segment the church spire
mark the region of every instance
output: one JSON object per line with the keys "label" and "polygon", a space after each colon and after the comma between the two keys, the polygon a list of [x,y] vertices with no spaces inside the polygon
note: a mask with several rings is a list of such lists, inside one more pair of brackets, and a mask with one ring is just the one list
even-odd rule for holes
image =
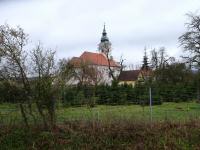
{"label": "church spire", "polygon": [[111,44],[108,37],[107,36],[106,28],[105,27],[105,23],[104,26],[102,34],[101,40],[98,46],[98,48],[99,52],[104,53],[106,56],[111,53]]}
{"label": "church spire", "polygon": [[104,24],[103,33],[105,33],[106,35],[105,23]]}
{"label": "church spire", "polygon": [[104,26],[101,39],[101,42],[109,41],[108,36],[107,38],[107,33],[105,28],[105,24],[104,22]]}

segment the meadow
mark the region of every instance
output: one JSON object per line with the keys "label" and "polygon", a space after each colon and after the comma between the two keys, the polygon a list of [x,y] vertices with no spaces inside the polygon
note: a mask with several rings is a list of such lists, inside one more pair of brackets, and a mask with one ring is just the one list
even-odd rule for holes
{"label": "meadow", "polygon": [[41,149],[61,149],[66,150],[81,149],[85,150],[102,149],[129,149],[133,150],[154,149],[199,149],[200,145],[200,117],[200,104],[193,102],[188,103],[182,102],[180,103],[164,103],[161,105],[153,106],[152,118],[153,122],[150,121],[150,110],[148,106],[143,107],[138,105],[119,105],[115,106],[103,105],[99,105],[93,108],[90,108],[86,106],[78,107],[63,107],[59,105],[57,107],[57,126],[51,130],[44,129],[40,124],[36,125],[32,124],[30,129],[22,128],[20,112],[16,104],[1,104],[0,107],[0,149],[24,150],[28,149],[32,150]]}
{"label": "meadow", "polygon": [[[147,123],[150,119],[150,110],[149,106],[141,107],[143,106],[137,105],[118,105],[114,106],[110,105],[99,105],[95,107],[91,108],[87,107],[88,106],[76,107],[64,107],[60,105],[58,105],[56,110],[57,116],[57,121],[60,125],[61,124],[66,121],[89,121],[93,120],[105,122],[109,122],[122,120],[137,121],[147,121]],[[171,102],[167,103],[167,102],[160,105],[156,105],[152,107],[152,120],[155,121],[164,121],[166,120],[178,122],[179,121],[187,121],[193,119],[199,119],[200,117],[200,104],[195,102],[189,102],[173,103]],[[17,104],[9,104],[3,103],[5,104],[0,104],[0,121],[6,123],[15,123],[20,121],[21,119],[21,115]]]}

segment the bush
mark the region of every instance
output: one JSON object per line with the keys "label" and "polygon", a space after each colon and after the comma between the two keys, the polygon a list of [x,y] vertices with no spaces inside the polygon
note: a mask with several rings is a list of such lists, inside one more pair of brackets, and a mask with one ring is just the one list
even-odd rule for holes
{"label": "bush", "polygon": [[13,82],[2,81],[1,83],[0,81],[0,102],[4,102],[15,103],[22,101],[26,99],[25,94],[25,92],[20,85]]}
{"label": "bush", "polygon": [[64,106],[68,106],[73,105],[76,94],[76,90],[73,88],[69,88],[65,89],[63,93],[62,100]]}
{"label": "bush", "polygon": [[51,131],[44,131],[44,129],[31,127],[28,133],[22,126],[17,127],[13,127],[8,130],[8,126],[0,128],[0,148],[3,150],[11,150],[16,149],[22,150],[33,149],[48,149],[52,150],[69,149],[108,149],[112,150],[137,149],[148,149],[152,150],[161,149],[199,149],[200,141],[200,120],[192,120],[188,122],[171,122],[167,121],[163,122],[132,122],[123,120],[110,123],[106,122],[106,123],[95,121],[90,121],[86,122],[80,121],[72,121],[67,122],[56,128]]}
{"label": "bush", "polygon": [[91,108],[96,106],[96,102],[98,101],[98,97],[92,96],[92,97],[88,99],[88,103],[87,103],[90,108],[91,106]]}
{"label": "bush", "polygon": [[96,89],[95,96],[99,98],[98,99],[97,103],[100,104],[109,104],[110,100],[110,87],[106,85],[100,85],[96,87]]}
{"label": "bush", "polygon": [[[128,104],[130,103],[132,104],[149,105],[149,87],[147,84],[143,83],[138,83],[134,88],[131,86],[126,84],[122,85],[118,85],[114,83],[114,84],[110,86],[106,85],[91,86],[73,87],[72,87],[65,89],[65,94],[64,98],[63,103],[69,105],[80,105],[78,106],[85,104],[89,105],[93,105],[93,97],[97,97],[95,99],[95,104],[118,105]],[[152,94],[152,105],[159,105],[163,103],[161,102],[176,102],[189,101],[195,99],[196,99],[197,95],[196,94],[197,89],[194,86],[192,82],[190,83],[183,83],[171,84],[173,83],[165,84],[159,84],[155,82],[151,84]]]}
{"label": "bush", "polygon": [[85,99],[84,92],[82,91],[78,91],[77,94],[74,99],[73,104],[75,106],[80,106],[84,104],[85,103]]}

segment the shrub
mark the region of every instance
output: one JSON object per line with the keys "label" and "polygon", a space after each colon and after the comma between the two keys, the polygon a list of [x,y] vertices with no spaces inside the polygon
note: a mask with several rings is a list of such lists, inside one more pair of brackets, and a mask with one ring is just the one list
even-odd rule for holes
{"label": "shrub", "polygon": [[87,103],[89,107],[92,107],[90,108],[95,107],[97,100],[98,102],[98,97],[93,96],[88,99],[88,103]]}
{"label": "shrub", "polygon": [[72,88],[68,88],[64,90],[62,100],[64,106],[73,105],[76,94],[76,90]]}
{"label": "shrub", "polygon": [[74,99],[73,104],[75,106],[80,106],[84,104],[85,103],[85,99],[84,92],[82,91],[78,91],[77,94]]}
{"label": "shrub", "polygon": [[25,96],[25,92],[20,85],[21,84],[16,84],[18,83],[3,81],[5,82],[0,82],[0,102],[6,102],[15,103],[21,101],[22,101],[26,98]]}

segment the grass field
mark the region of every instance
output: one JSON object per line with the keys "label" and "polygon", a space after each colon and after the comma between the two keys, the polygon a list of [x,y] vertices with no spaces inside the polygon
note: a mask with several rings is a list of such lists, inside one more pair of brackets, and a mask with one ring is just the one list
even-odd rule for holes
{"label": "grass field", "polygon": [[[194,149],[199,149],[200,145],[200,104],[192,102],[190,103],[166,103],[157,106],[153,106],[153,122],[149,122],[150,118],[148,105],[144,108],[138,105],[132,105],[110,106],[100,105],[94,108],[82,107],[73,107],[65,108],[61,106],[57,107],[57,119],[59,123],[54,129],[50,130],[44,129],[40,124],[36,125],[33,124],[29,130],[23,127],[23,124],[19,124],[13,125],[13,123],[18,123],[21,119],[20,113],[17,105],[11,104],[0,104],[0,149],[24,150],[28,149],[32,150],[39,149],[61,149],[59,150],[86,149],[90,150],[97,149],[101,150],[108,149],[117,149],[121,150],[128,149],[134,150],[149,149],[179,149],[183,150]],[[1,122],[11,123],[11,125],[2,125]]]}
{"label": "grass field", "polygon": [[[138,105],[119,105],[115,106],[103,105],[98,105],[97,107],[91,108],[86,107],[88,106],[76,107],[63,107],[61,106],[57,107],[57,120],[59,123],[63,123],[64,121],[83,120],[91,120],[106,121],[106,122],[119,120],[142,121],[146,121],[150,120],[150,111],[149,106],[142,107]],[[175,121],[186,121],[192,119],[199,119],[200,117],[200,104],[198,103],[193,102],[187,103],[181,102],[183,103],[164,103],[161,105],[153,106],[153,111],[152,115],[153,121],[162,121],[166,120]],[[9,122],[13,122],[20,121],[21,117],[19,112],[18,105],[14,104],[0,104],[0,121]]]}
{"label": "grass field", "polygon": [[[100,106],[90,109],[86,107],[68,108],[63,109],[59,109],[58,114],[58,120],[62,122],[62,121],[67,120],[80,120],[84,119],[88,120],[95,119],[102,121],[123,120],[135,120],[148,121],[150,118],[150,111],[149,106],[145,106],[144,108],[138,105],[116,106],[110,106],[100,105]],[[161,105],[153,106],[153,111],[152,116],[153,120],[158,121],[166,120],[175,121],[184,121],[189,119],[193,119],[200,118],[200,104],[196,103],[165,103]]]}

